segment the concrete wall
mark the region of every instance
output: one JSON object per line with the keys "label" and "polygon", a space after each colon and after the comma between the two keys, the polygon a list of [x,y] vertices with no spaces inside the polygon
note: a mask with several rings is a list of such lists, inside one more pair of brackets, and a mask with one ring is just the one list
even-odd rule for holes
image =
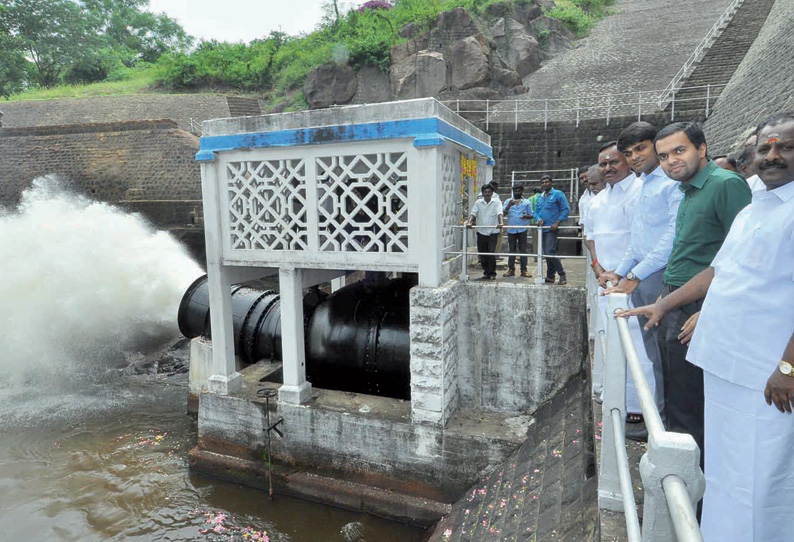
{"label": "concrete wall", "polygon": [[[130,207],[140,211],[157,225],[165,226],[190,224],[194,219],[191,213],[200,215],[201,203],[200,169],[194,157],[198,149],[198,138],[179,129],[172,120],[134,121],[98,124],[0,129],[0,205],[10,207],[18,203],[20,195],[37,176],[56,174],[62,177],[70,189],[93,199],[109,202],[132,200]],[[152,200],[182,200],[184,204],[155,205],[143,203]]]}
{"label": "concrete wall", "polygon": [[587,349],[587,335],[584,309],[586,295],[583,289],[500,283],[464,283],[458,302],[459,334],[457,371],[461,407],[510,412],[533,412],[540,404],[554,396],[572,376],[582,371]]}
{"label": "concrete wall", "polygon": [[711,154],[720,154],[734,151],[743,141],[745,132],[769,114],[778,111],[794,110],[794,56],[792,52],[792,37],[791,30],[794,26],[794,0],[777,0],[771,10],[764,26],[723,92],[705,126]]}
{"label": "concrete wall", "polygon": [[8,102],[0,104],[0,110],[4,112],[3,123],[4,127],[14,127],[98,123],[167,118],[174,120],[181,129],[188,131],[191,117],[199,122],[209,119],[230,117],[230,109],[226,96],[211,94],[137,94],[139,95],[24,101]]}

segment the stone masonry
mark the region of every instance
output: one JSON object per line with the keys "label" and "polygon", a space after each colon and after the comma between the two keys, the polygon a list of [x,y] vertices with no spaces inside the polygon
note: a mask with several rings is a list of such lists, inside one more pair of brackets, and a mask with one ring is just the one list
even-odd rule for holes
{"label": "stone masonry", "polygon": [[743,142],[748,131],[767,115],[777,111],[790,111],[794,109],[794,57],[792,53],[791,30],[794,26],[794,0],[777,0],[771,10],[765,24],[724,90],[705,126],[711,154],[721,154],[735,151]]}
{"label": "stone masonry", "polygon": [[412,419],[416,423],[430,423],[445,426],[457,407],[459,400],[458,383],[458,300],[463,286],[457,281],[451,281],[439,288],[426,288],[416,287],[411,290],[410,324],[411,380]]}

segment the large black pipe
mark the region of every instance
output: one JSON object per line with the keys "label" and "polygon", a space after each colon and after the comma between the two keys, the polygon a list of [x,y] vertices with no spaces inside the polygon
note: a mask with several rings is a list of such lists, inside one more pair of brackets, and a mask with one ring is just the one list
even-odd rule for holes
{"label": "large black pipe", "polygon": [[[389,281],[360,281],[345,287],[324,299],[314,290],[304,300],[307,379],[316,387],[406,399],[410,398],[409,311],[409,290],[416,282],[410,279],[397,279]],[[261,359],[281,359],[280,299],[276,293],[234,285],[232,289],[232,305],[235,351],[244,362],[253,363]],[[187,290],[180,304],[178,319],[180,331],[187,337],[210,336],[208,284],[206,276],[196,280]]]}

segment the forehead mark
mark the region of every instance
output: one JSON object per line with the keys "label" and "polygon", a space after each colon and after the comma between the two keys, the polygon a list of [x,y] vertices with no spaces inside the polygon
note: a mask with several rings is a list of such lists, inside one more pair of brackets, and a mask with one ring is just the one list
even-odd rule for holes
{"label": "forehead mark", "polygon": [[766,143],[770,144],[779,142],[781,140],[780,135],[776,133],[772,133],[767,136],[766,139],[765,143]]}

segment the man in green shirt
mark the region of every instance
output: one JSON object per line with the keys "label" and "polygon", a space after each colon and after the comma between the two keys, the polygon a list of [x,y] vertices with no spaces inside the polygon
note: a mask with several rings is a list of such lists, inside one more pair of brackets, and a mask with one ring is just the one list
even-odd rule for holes
{"label": "man in green shirt", "polygon": [[[659,131],[653,143],[662,167],[670,179],[679,181],[684,197],[678,209],[676,231],[671,254],[663,278],[664,286],[661,296],[665,297],[708,267],[719,250],[736,216],[751,200],[751,191],[742,177],[735,173],[718,167],[708,158],[705,137],[699,125],[692,123],[674,123]],[[704,406],[702,370],[686,360],[689,337],[699,315],[702,300],[679,307],[667,313],[659,325],[658,340],[663,368],[668,431],[691,433],[702,452],[703,448],[703,412]]]}

